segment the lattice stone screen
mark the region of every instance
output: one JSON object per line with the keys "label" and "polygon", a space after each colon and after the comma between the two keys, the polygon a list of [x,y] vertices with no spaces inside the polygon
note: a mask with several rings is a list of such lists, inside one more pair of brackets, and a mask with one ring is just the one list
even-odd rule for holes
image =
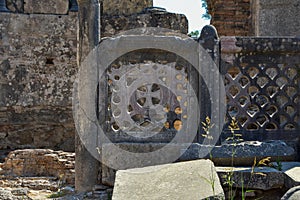
{"label": "lattice stone screen", "polygon": [[227,115],[229,120],[232,117],[236,117],[242,129],[245,138],[250,137],[245,133],[258,133],[262,134],[267,133],[284,133],[300,131],[300,53],[299,49],[300,43],[298,39],[292,38],[287,39],[247,38],[238,38],[235,42],[236,46],[234,52],[225,52],[226,58],[231,54],[231,60],[232,64],[223,64],[222,68],[226,68],[225,79],[225,83],[227,94]]}
{"label": "lattice stone screen", "polygon": [[[116,142],[137,142],[141,141],[154,142],[168,142],[172,140],[190,116],[187,108],[190,94],[187,85],[191,84],[195,91],[198,91],[199,77],[197,73],[190,63],[176,54],[170,52],[154,49],[143,49],[128,53],[118,58],[110,65],[106,71],[105,76],[102,76],[102,81],[107,95],[99,101],[106,101],[104,107],[105,112],[99,114],[100,121],[105,121],[102,126],[110,140]],[[132,93],[125,93],[132,88]]]}

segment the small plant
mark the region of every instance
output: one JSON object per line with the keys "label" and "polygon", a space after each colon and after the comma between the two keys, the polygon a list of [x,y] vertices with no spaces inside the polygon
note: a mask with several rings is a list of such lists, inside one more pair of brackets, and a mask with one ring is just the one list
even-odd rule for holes
{"label": "small plant", "polygon": [[[211,119],[208,117],[206,117],[205,122],[201,122],[203,127],[202,127],[204,131],[204,134],[202,134],[203,137],[208,139],[209,141],[213,140],[213,136],[210,134],[210,130],[214,125],[215,124],[211,124]],[[209,185],[210,183],[213,193],[214,196],[215,194],[215,182],[216,178],[214,174],[214,169],[212,164],[211,167],[211,177],[208,179],[204,177],[201,176],[201,178],[205,180]],[[210,150],[209,155],[210,155],[210,159],[212,162],[212,154]]]}
{"label": "small plant", "polygon": [[242,136],[242,135],[235,132],[240,130],[239,124],[238,126],[238,122],[235,117],[233,117],[228,127],[231,133],[231,136],[226,139],[226,141],[228,141],[232,142],[232,143],[235,147],[239,141],[240,142],[243,141]]}
{"label": "small plant", "polygon": [[233,190],[233,186],[235,183],[233,179],[234,171],[233,173],[233,169],[231,166],[231,170],[225,175],[223,176],[224,180],[225,178],[224,185],[227,185],[229,189],[229,190],[227,198],[231,200],[233,200],[235,195],[234,196],[235,191]]}
{"label": "small plant", "polygon": [[236,131],[240,130],[238,123],[238,122],[235,117],[233,117],[228,127],[232,135],[225,140],[228,141],[232,142],[233,146],[231,156],[231,170],[222,178],[226,178],[225,179],[224,185],[228,185],[229,189],[228,195],[228,199],[233,200],[235,195],[236,189],[234,192],[233,187],[235,183],[233,179],[234,177],[234,173],[233,169],[234,163],[234,158],[236,153],[236,149],[234,148],[237,144],[239,142],[244,141],[241,139],[242,135],[241,134],[237,134]]}
{"label": "small plant", "polygon": [[[238,126],[238,121],[233,117],[228,127],[231,133],[230,137],[229,137],[225,140],[228,141],[233,145],[231,156],[231,167],[228,173],[222,177],[224,180],[223,184],[228,186],[229,190],[228,191],[227,199],[232,200],[234,200],[236,191],[238,189],[234,189],[234,183],[235,185],[234,176],[234,158],[236,154],[236,148],[235,148],[238,143],[243,141],[242,136],[242,135],[237,133],[240,129],[239,124]],[[257,175],[266,176],[265,174],[259,172],[255,172],[255,168],[257,167],[266,166],[270,166],[269,162],[270,164],[271,157],[267,157],[262,159],[257,162],[257,160],[255,156],[253,163],[252,168],[251,166],[250,178],[245,188],[244,180],[243,176],[241,177],[242,189],[242,200],[246,200],[247,193],[255,192],[255,190],[252,190],[248,189],[253,177],[253,175]],[[204,131],[203,137],[208,139],[209,140],[213,140],[213,136],[211,135],[210,130],[213,126],[209,117],[206,117],[205,122],[200,122],[202,123],[202,127]],[[211,176],[210,179],[209,179],[202,177],[207,183],[211,185],[213,191],[214,193],[215,181],[215,177]],[[275,167],[282,168],[282,164],[278,159],[277,162],[277,166]],[[212,154],[210,150],[210,158],[212,161]],[[213,166],[212,169],[213,171]],[[258,198],[261,199],[263,198]]]}
{"label": "small plant", "polygon": [[279,171],[282,171],[282,163],[280,159],[281,158],[277,158],[276,160],[276,164],[271,163],[270,162],[269,167],[271,167]]}
{"label": "small plant", "polygon": [[270,162],[271,157],[268,157],[261,159],[257,164],[258,167],[263,166],[268,166]]}
{"label": "small plant", "polygon": [[215,124],[211,124],[211,119],[208,117],[206,117],[205,122],[201,122],[203,126],[204,134],[201,135],[209,140],[213,140],[213,136],[210,134],[210,130],[214,125]]}

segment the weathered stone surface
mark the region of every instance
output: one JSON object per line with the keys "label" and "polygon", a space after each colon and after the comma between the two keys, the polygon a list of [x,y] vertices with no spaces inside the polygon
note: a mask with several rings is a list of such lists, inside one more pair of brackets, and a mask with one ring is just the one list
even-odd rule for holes
{"label": "weathered stone surface", "polygon": [[68,153],[60,151],[56,151],[45,149],[37,149],[33,150],[29,149],[24,150],[19,150],[13,151],[9,154],[4,163],[0,165],[0,167],[4,170],[0,173],[15,176],[53,176],[58,178],[65,182],[70,184],[74,184],[75,168],[75,153]]}
{"label": "weathered stone surface", "polygon": [[[286,186],[289,188],[300,185],[300,162],[281,162],[281,168],[283,172],[287,175],[286,182]],[[275,165],[277,164],[275,163],[274,163]]]}
{"label": "weathered stone surface", "polygon": [[[255,158],[259,160],[267,157],[271,157],[271,161],[275,161],[279,159],[282,161],[287,160],[292,160],[295,154],[294,149],[288,146],[284,143],[280,141],[275,141],[270,143],[252,142],[246,142],[235,145],[228,144],[220,146],[215,146],[215,147],[194,143],[186,149],[186,145],[177,145],[173,144],[168,147],[172,153],[168,156],[176,158],[177,161],[184,161],[195,160],[203,158],[209,159],[211,156],[214,163],[219,166],[230,166],[232,163],[232,148],[235,148],[235,153],[233,163],[236,166],[252,166]],[[124,150],[129,152],[146,153],[155,151],[165,146],[165,143],[122,143],[118,144],[107,144],[102,146],[101,154],[102,166],[102,180],[104,184],[112,186],[114,183],[116,170],[111,169],[106,166],[114,166],[118,169],[126,169],[149,166],[159,164],[164,164],[168,163],[168,158],[160,157],[151,158],[151,156],[144,160],[134,157],[123,157],[121,152],[118,149],[114,148],[115,145]],[[213,154],[209,154],[210,150]]]}
{"label": "weathered stone surface", "polygon": [[300,36],[300,0],[285,0],[287,1],[275,0],[270,1],[268,0],[257,0],[256,7],[255,6],[256,12],[255,31],[255,35],[260,36]]}
{"label": "weathered stone surface", "polygon": [[[161,143],[123,143],[121,144],[106,144],[102,146],[101,155],[102,169],[101,174],[102,172],[102,183],[106,185],[112,186],[114,185],[115,177],[116,170],[110,168],[105,165],[114,166],[119,170],[120,169],[125,170],[123,169],[137,168],[156,165],[159,164],[167,164],[168,159],[162,156],[161,158],[156,157],[151,159],[152,158],[141,160],[137,158],[133,157],[124,157],[122,153],[117,149],[113,147],[116,145],[120,148],[126,151],[130,152],[141,153],[145,153],[152,152],[165,146],[165,144]],[[178,154],[181,152],[176,152],[176,148],[173,148],[174,155]]]}
{"label": "weathered stone surface", "polygon": [[299,200],[300,198],[300,186],[296,186],[298,187],[294,187],[287,191],[285,195],[280,199],[282,200]]}
{"label": "weathered stone surface", "polygon": [[[90,80],[95,78],[93,75],[98,76],[97,68],[89,73],[87,67],[82,63],[87,60],[93,49],[99,44],[101,35],[100,6],[100,0],[86,0],[88,1],[79,0],[78,3],[79,8],[78,15],[79,16],[77,36],[78,41],[77,56],[79,71],[83,71],[88,80],[82,80],[79,74],[78,80],[79,78],[78,84],[76,83],[74,91],[74,116],[78,130],[75,135],[75,144],[76,160],[75,171],[76,169],[75,185],[76,191],[80,192],[91,191],[93,187],[99,181],[97,175],[101,172],[100,164],[93,153],[89,150],[87,150],[87,147],[91,147],[93,152],[97,151],[95,148],[97,140],[94,139],[95,134],[97,134],[97,128],[94,121],[99,121],[93,114],[96,112],[95,107],[91,106],[96,102],[90,103],[90,109],[86,113],[78,112],[78,108],[83,109],[86,107],[82,103],[82,98],[85,99],[91,98],[90,101],[96,93],[93,87],[97,87],[94,81],[89,82]],[[91,83],[94,85],[89,85],[87,91],[81,91],[81,87],[82,82],[86,83],[87,82]],[[82,115],[86,116],[87,115],[89,119],[93,121],[91,124],[89,121],[82,122]],[[88,144],[83,141],[81,135],[85,138],[88,137],[92,138]],[[86,100],[85,103],[89,104],[90,100]],[[81,92],[85,94],[81,96]]]}
{"label": "weathered stone surface", "polygon": [[12,188],[12,191],[16,192],[19,191],[19,192],[26,191],[29,189],[32,190],[41,190],[56,191],[62,186],[58,185],[61,184],[61,180],[59,180],[55,177],[14,177],[7,175],[1,175],[0,178],[0,187],[7,188]]}
{"label": "weathered stone surface", "polygon": [[155,27],[166,28],[177,31],[186,35],[188,31],[188,21],[185,15],[166,12],[153,12],[149,13],[143,13],[127,16],[118,16],[112,17],[106,16],[102,17],[102,23],[101,32],[102,30],[101,37],[109,37],[119,33],[123,31],[137,28],[150,27]]}
{"label": "weathered stone surface", "polygon": [[24,0],[6,0],[7,6],[7,7],[11,12],[22,13],[24,12]]}
{"label": "weathered stone surface", "polygon": [[[212,162],[208,160],[198,160],[194,161],[171,164],[125,170],[121,170],[117,172],[112,200],[119,200],[162,199],[168,200],[185,199],[204,199],[209,198],[224,199],[224,194]],[[214,182],[214,192],[209,181]]]}
{"label": "weathered stone surface", "polygon": [[281,188],[285,186],[285,177],[284,173],[273,168],[267,167],[254,167],[256,168],[248,167],[216,167],[216,169],[222,184],[225,188],[228,184],[226,186],[226,175],[227,177],[230,172],[233,172],[233,176],[232,179],[234,184],[233,186],[237,188],[247,187],[247,189],[269,190],[279,188]]}
{"label": "weathered stone surface", "polygon": [[[279,159],[282,161],[292,161],[295,157],[295,150],[282,141],[278,141],[264,142],[252,141],[254,142],[244,142],[236,144],[224,144],[220,146],[216,146],[212,148],[211,146],[207,146],[199,144],[192,144],[186,152],[181,156],[180,160],[187,160],[203,158],[203,154],[207,159],[211,156],[213,161],[217,165],[222,166],[231,166],[232,162],[232,156],[234,151],[233,161],[233,165],[238,166],[252,166],[255,158],[259,160],[263,158],[270,157],[273,162]],[[210,149],[211,151],[211,155],[209,155]],[[276,149],[276,151],[273,150]]]}
{"label": "weathered stone surface", "polygon": [[0,188],[0,199],[5,200],[18,200],[25,199],[23,200],[29,199],[29,198],[22,196],[16,196],[11,193],[11,191],[3,188]]}
{"label": "weathered stone surface", "polygon": [[153,0],[133,0],[129,1],[117,0],[103,0],[103,14],[106,15],[128,15],[138,13],[142,11],[145,8],[153,6]]}
{"label": "weathered stone surface", "polygon": [[[259,141],[280,140],[295,144],[299,143],[299,132],[300,126],[298,118],[298,114],[292,115],[293,112],[299,113],[300,102],[297,100],[299,95],[295,95],[288,91],[292,90],[299,94],[299,70],[297,70],[300,59],[300,38],[296,37],[221,37],[221,73],[225,75],[225,80],[229,109],[228,107],[227,113],[239,121],[240,131],[236,131],[235,133],[241,134],[241,138],[246,141],[258,140]],[[227,128],[230,122],[226,122],[221,139],[223,141],[232,136],[231,131]],[[289,78],[286,72],[287,70],[292,74],[293,80]],[[262,77],[272,77],[265,83]],[[266,110],[261,107],[262,104],[267,105]],[[283,79],[292,81],[281,82]],[[272,94],[269,92],[273,89]],[[249,93],[250,89],[253,93]],[[270,72],[274,73],[271,76]],[[276,101],[271,100],[276,98]],[[240,103],[241,99],[244,102]],[[251,117],[254,115],[258,117]]]}
{"label": "weathered stone surface", "polygon": [[40,0],[24,0],[24,13],[33,14],[67,14],[69,9],[69,0],[46,0],[48,1]]}
{"label": "weathered stone surface", "polygon": [[5,13],[1,13],[0,18],[0,67],[1,71],[0,76],[1,81],[0,86],[0,130],[1,136],[0,145],[0,149],[31,148],[47,148],[60,149],[68,151],[74,151],[74,135],[75,129],[72,115],[71,100],[73,83],[77,72],[76,59],[76,31],[77,13],[72,13],[63,16],[53,15],[29,15]]}

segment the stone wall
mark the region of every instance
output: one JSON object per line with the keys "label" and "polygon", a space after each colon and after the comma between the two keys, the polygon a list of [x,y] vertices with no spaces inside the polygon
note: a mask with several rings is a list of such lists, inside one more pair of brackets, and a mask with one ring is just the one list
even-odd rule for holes
{"label": "stone wall", "polygon": [[252,26],[251,6],[250,0],[208,0],[208,10],[212,17],[211,24],[215,26],[220,36],[249,36],[254,34]]}
{"label": "stone wall", "polygon": [[77,71],[76,57],[77,39],[77,13],[70,12],[66,15],[48,14],[24,14],[0,13],[0,67],[1,71],[0,76],[0,139],[0,149],[31,148],[46,148],[61,149],[69,151],[74,150],[74,128],[72,116],[71,101],[73,84]]}
{"label": "stone wall", "polygon": [[25,149],[23,150],[18,150],[10,152],[6,158],[4,163],[0,163],[0,174],[5,175],[23,177],[41,176],[48,177],[55,177],[68,184],[74,184],[75,169],[75,153],[70,153],[59,151],[55,151],[47,149],[37,149],[33,150],[29,149]]}
{"label": "stone wall", "polygon": [[153,5],[153,0],[126,0],[128,1],[120,0],[103,0],[103,15],[129,15],[141,12],[146,8],[148,7],[152,7]]}
{"label": "stone wall", "polygon": [[220,36],[291,36],[296,36],[300,35],[300,13],[299,15],[300,4],[300,0],[288,0],[284,1],[280,0],[225,0],[207,0],[209,13],[210,13],[212,17],[211,24],[216,27]]}
{"label": "stone wall", "polygon": [[[77,13],[66,10],[69,6],[68,0],[51,1],[51,7],[46,1],[38,0],[7,0],[7,6],[12,13],[0,13],[0,94],[0,150],[22,148],[48,148],[74,151],[74,136],[75,130],[72,113],[72,93],[73,85],[77,72],[76,52],[77,48]],[[178,30],[183,33],[187,33],[187,20],[184,15],[162,12],[145,12],[128,16],[104,17],[102,23],[103,31],[102,36],[110,36],[129,29],[147,26],[156,26]],[[128,7],[135,5],[138,13],[146,6],[151,6],[153,1],[146,1],[140,5],[135,2],[128,2]],[[104,4],[108,10],[112,9],[114,4]]]}
{"label": "stone wall", "polygon": [[121,32],[124,31],[137,28],[150,27],[160,27],[175,30],[180,33],[187,34],[188,32],[188,21],[186,17],[182,14],[178,14],[166,12],[155,11],[153,12],[144,12],[139,14],[135,14],[128,16],[117,16],[113,17],[107,16],[102,17],[102,21],[101,34],[102,37],[107,37],[112,36]]}
{"label": "stone wall", "polygon": [[278,0],[255,0],[254,9],[255,7],[255,21],[254,19],[255,27],[255,34],[258,36],[300,36],[300,0],[284,0],[286,1]]}

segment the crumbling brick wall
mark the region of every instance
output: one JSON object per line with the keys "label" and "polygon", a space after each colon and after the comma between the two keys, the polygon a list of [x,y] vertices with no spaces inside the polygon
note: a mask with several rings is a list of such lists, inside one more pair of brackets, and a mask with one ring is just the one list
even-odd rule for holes
{"label": "crumbling brick wall", "polygon": [[251,10],[252,4],[250,0],[207,0],[209,13],[212,15],[211,24],[215,26],[220,36],[249,36],[254,35],[254,32],[252,24],[252,17]]}

